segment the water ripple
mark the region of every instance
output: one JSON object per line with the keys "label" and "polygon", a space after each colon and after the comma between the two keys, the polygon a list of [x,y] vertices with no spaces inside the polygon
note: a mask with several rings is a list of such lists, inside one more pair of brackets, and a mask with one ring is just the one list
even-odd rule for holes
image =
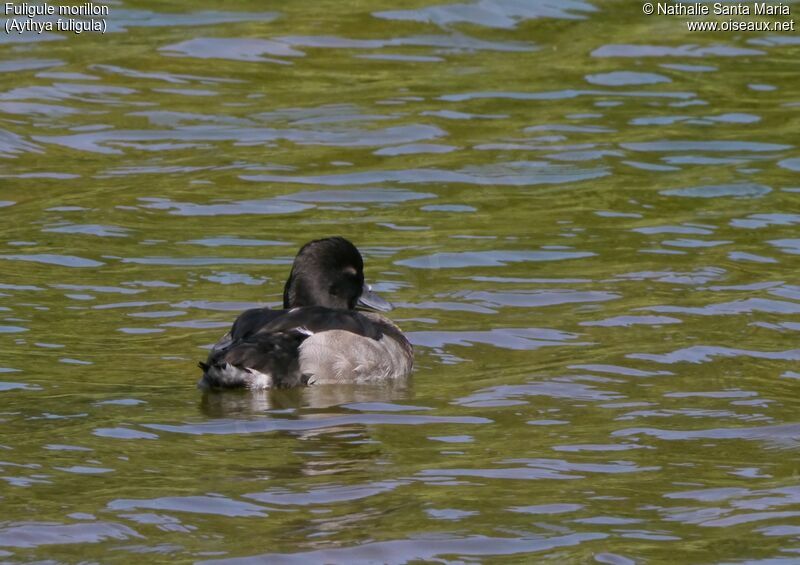
{"label": "water ripple", "polygon": [[14,523],[0,529],[0,546],[23,548],[32,548],[44,545],[100,543],[106,540],[126,540],[132,538],[144,538],[140,534],[126,526],[111,522],[94,522],[63,524],[52,522],[40,522]]}
{"label": "water ripple", "polygon": [[116,6],[112,8],[113,17],[109,19],[108,32],[124,32],[134,27],[171,27],[182,26],[191,27],[209,25],[229,24],[239,22],[251,22],[255,21],[268,22],[278,18],[279,14],[275,12],[247,12],[241,11],[231,12],[206,10],[187,13],[154,12],[147,10],[124,9]]}
{"label": "water ripple", "polygon": [[669,78],[655,73],[648,73],[628,71],[616,71],[612,72],[587,75],[586,79],[588,83],[606,86],[614,86],[637,85],[667,83],[671,82]]}
{"label": "water ripple", "polygon": [[269,504],[284,506],[309,506],[326,505],[346,501],[359,500],[395,490],[399,487],[409,484],[409,481],[377,481],[358,485],[325,485],[302,492],[293,492],[285,490],[271,490],[266,492],[247,494],[243,497]]}
{"label": "water ripple", "polygon": [[504,385],[481,390],[468,396],[457,399],[453,403],[463,406],[472,407],[493,407],[523,404],[528,402],[520,399],[531,396],[541,396],[579,401],[605,401],[621,399],[626,397],[616,392],[599,389],[594,386],[564,380],[562,381],[550,381],[520,385]]}
{"label": "water ripple", "polygon": [[398,565],[414,561],[438,560],[439,556],[458,555],[471,556],[512,555],[538,553],[555,549],[579,545],[585,542],[607,538],[606,534],[588,532],[549,537],[529,535],[523,538],[503,537],[492,537],[479,535],[463,537],[452,536],[363,543],[353,547],[337,547],[289,553],[269,553],[251,557],[220,559],[198,562],[204,565],[253,565],[266,562],[278,564],[293,564],[304,565],[308,563],[328,562],[356,564],[373,563],[377,560],[388,565]]}
{"label": "water ripple", "polygon": [[[284,42],[264,39],[222,38],[196,38],[162,47],[161,51],[168,55],[175,56],[179,55],[206,59],[213,58],[255,62],[269,62],[283,64],[288,64],[288,62],[274,57],[301,57],[305,54],[292,48]],[[271,57],[264,57],[269,54]]]}
{"label": "water ripple", "polygon": [[[444,131],[434,125],[408,124],[379,130],[319,131],[292,129],[258,128],[233,128],[225,126],[205,125],[188,126],[172,130],[109,130],[86,132],[69,135],[34,135],[33,140],[42,143],[59,145],[73,150],[112,155],[125,153],[117,147],[132,147],[142,150],[153,150],[158,151],[184,149],[198,143],[229,141],[247,145],[262,144],[282,140],[304,145],[381,147],[385,145],[407,143],[435,139],[444,135]],[[17,140],[16,146],[30,150],[38,150],[35,146]],[[181,142],[176,145],[157,143],[162,141]],[[4,139],[0,129],[0,143]]]}
{"label": "water ripple", "polygon": [[457,94],[448,94],[440,97],[442,101],[461,102],[473,100],[497,99],[512,100],[566,100],[584,97],[608,97],[606,96],[637,98],[660,98],[686,100],[695,98],[695,93],[682,91],[641,91],[607,90],[564,89],[553,91],[527,92],[509,91],[489,91],[469,92]]}
{"label": "water ripple", "polygon": [[27,152],[42,153],[40,147],[27,141],[21,136],[6,130],[0,129],[0,157],[15,158],[18,154]]}
{"label": "water ripple", "polygon": [[607,44],[592,51],[591,56],[603,58],[614,57],[636,58],[647,57],[687,57],[692,58],[715,57],[735,57],[765,55],[765,51],[753,49],[734,47],[726,45],[715,45],[707,47],[702,47],[695,45],[684,45],[675,47],[658,45],[612,44]]}
{"label": "water ripple", "polygon": [[0,255],[0,260],[20,261],[40,263],[65,267],[82,268],[89,268],[102,266],[104,263],[99,261],[75,256],[50,254],[20,254],[18,255]]}
{"label": "water ripple", "polygon": [[608,292],[596,291],[578,291],[566,289],[547,291],[489,292],[485,291],[467,291],[455,294],[467,300],[474,301],[484,306],[495,307],[509,306],[514,307],[542,307],[573,303],[589,303],[604,302],[619,299],[620,295]]}
{"label": "water ripple", "polygon": [[736,315],[745,313],[760,312],[783,314],[800,314],[800,304],[777,300],[757,298],[750,298],[736,301],[712,304],[700,307],[687,307],[663,305],[646,307],[650,310],[663,313],[682,313],[705,316]]}
{"label": "water ripple", "polygon": [[262,215],[295,213],[314,207],[309,205],[273,198],[257,200],[247,200],[218,204],[200,204],[188,202],[175,202],[165,198],[140,198],[145,204],[140,205],[144,208],[169,211],[169,214],[183,216],[247,215],[254,214]]}
{"label": "water ripple", "polygon": [[627,358],[647,360],[659,363],[670,364],[684,362],[697,364],[711,361],[717,357],[747,357],[761,359],[800,361],[800,349],[796,349],[781,351],[760,351],[735,348],[723,346],[698,345],[679,349],[669,353],[661,354],[646,354],[642,353],[628,354]]}
{"label": "water ripple", "polygon": [[266,174],[254,175],[242,175],[241,179],[259,182],[276,182],[336,186],[390,183],[428,184],[443,183],[484,185],[529,186],[544,184],[558,184],[603,177],[610,173],[605,169],[580,169],[543,162],[525,161],[517,161],[494,165],[467,167],[458,171],[435,169],[378,170],[366,172],[313,176],[293,176]]}
{"label": "water ripple", "polygon": [[743,198],[754,198],[761,197],[771,192],[771,188],[767,186],[747,183],[748,184],[740,184],[701,186],[669,190],[659,192],[666,196],[680,196],[698,198],[736,197]]}
{"label": "water ripple", "polygon": [[407,333],[408,337],[412,344],[422,346],[434,348],[441,348],[448,345],[470,346],[477,343],[492,345],[503,349],[520,350],[534,350],[544,346],[567,345],[586,345],[585,343],[575,342],[564,343],[568,340],[578,338],[576,334],[547,329],[533,328],[505,328],[486,331],[417,331]]}
{"label": "water ripple", "polygon": [[[651,152],[673,152],[678,151],[695,152],[699,151],[720,152],[767,152],[782,151],[792,149],[791,145],[760,142],[738,141],[700,141],[684,140],[682,141],[662,141],[627,143],[620,144],[621,147],[634,151]],[[721,185],[734,187],[727,190],[750,190],[753,185],[744,184],[741,189],[736,187],[740,185]],[[717,187],[708,187],[713,191],[724,189]],[[756,190],[763,190],[762,188]]]}
{"label": "water ripple", "polygon": [[516,262],[531,262],[554,261],[591,257],[596,254],[591,252],[559,251],[515,251],[493,250],[455,253],[438,253],[407,259],[395,261],[395,264],[414,268],[431,269],[477,267],[497,267]]}
{"label": "water ripple", "polygon": [[246,502],[235,500],[221,496],[184,496],[180,497],[165,497],[153,499],[117,499],[112,501],[107,505],[110,510],[125,511],[141,509],[147,509],[206,514],[231,517],[263,517],[267,515],[264,507]]}
{"label": "water ripple", "polygon": [[495,41],[483,40],[460,33],[454,33],[450,35],[426,35],[420,36],[398,37],[387,39],[373,39],[367,40],[346,38],[334,36],[293,36],[281,37],[280,40],[294,46],[313,48],[375,49],[390,47],[417,46],[456,50],[514,52],[524,52],[533,50],[537,47],[530,43],[517,41]]}
{"label": "water ripple", "polygon": [[315,419],[293,420],[273,419],[251,420],[219,420],[186,425],[144,424],[147,428],[161,431],[194,435],[220,435],[261,433],[277,431],[285,431],[296,432],[312,430],[337,429],[342,426],[363,425],[415,425],[438,424],[459,424],[470,425],[492,423],[490,419],[477,417],[437,416],[364,413],[355,415],[332,416]]}
{"label": "water ripple", "polygon": [[522,463],[524,467],[510,467],[479,469],[431,469],[420,472],[419,475],[425,477],[473,477],[489,479],[522,480],[576,480],[586,478],[586,474],[622,474],[659,471],[662,467],[656,466],[643,467],[627,461],[620,461],[609,464],[575,463],[559,459],[521,459],[506,461],[506,463]]}
{"label": "water ripple", "polygon": [[611,434],[616,437],[628,437],[642,435],[650,436],[663,440],[733,439],[768,441],[780,445],[787,445],[795,448],[800,442],[800,424],[783,424],[756,427],[741,427],[715,428],[692,430],[668,430],[656,428],[630,428],[618,430]]}
{"label": "water ripple", "polygon": [[582,12],[594,12],[598,9],[590,3],[582,0],[543,0],[532,3],[521,3],[515,0],[494,0],[490,2],[484,0],[471,3],[446,4],[410,10],[394,10],[374,12],[375,17],[384,19],[430,23],[446,28],[455,23],[464,23],[495,28],[512,29],[525,20],[544,18],[571,19],[584,19]]}

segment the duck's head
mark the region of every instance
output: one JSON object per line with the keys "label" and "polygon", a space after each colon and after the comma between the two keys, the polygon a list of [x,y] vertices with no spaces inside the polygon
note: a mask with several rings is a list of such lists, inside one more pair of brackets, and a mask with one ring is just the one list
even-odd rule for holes
{"label": "duck's head", "polygon": [[290,275],[285,285],[283,299],[285,309],[310,306],[320,306],[335,309],[353,310],[358,307],[373,310],[387,311],[392,309],[391,304],[373,292],[365,282],[363,270],[363,260],[359,251],[351,242],[340,236],[310,241],[302,247],[295,258]]}

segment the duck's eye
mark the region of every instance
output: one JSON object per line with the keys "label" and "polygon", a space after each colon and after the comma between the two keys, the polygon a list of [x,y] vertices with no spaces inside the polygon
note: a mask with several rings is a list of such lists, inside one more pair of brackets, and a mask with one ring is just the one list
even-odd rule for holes
{"label": "duck's eye", "polygon": [[343,269],[343,274],[346,276],[355,276],[357,275],[357,271],[355,267],[351,266],[348,266]]}

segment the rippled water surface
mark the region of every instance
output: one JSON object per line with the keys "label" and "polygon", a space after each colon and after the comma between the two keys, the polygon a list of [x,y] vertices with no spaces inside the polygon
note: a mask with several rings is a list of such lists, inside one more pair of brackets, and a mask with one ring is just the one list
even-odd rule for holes
{"label": "rippled water surface", "polygon": [[[482,0],[451,3],[402,2],[211,2],[112,2],[107,34],[0,34],[0,558],[12,562],[384,562],[439,561],[653,563],[800,562],[800,291],[799,41],[796,34],[689,34],[681,18],[646,16],[632,2]],[[415,343],[417,370],[407,387],[317,388],[261,394],[200,394],[196,364],[240,309],[278,302],[293,254],[308,239],[335,234],[349,237],[362,249],[373,286],[398,306],[392,315]]]}

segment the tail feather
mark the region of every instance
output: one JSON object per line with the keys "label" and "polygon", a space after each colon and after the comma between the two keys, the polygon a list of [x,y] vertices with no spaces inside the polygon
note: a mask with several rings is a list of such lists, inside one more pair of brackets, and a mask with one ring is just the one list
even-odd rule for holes
{"label": "tail feather", "polygon": [[274,387],[272,376],[250,368],[238,366],[229,363],[211,364],[205,364],[204,373],[198,384],[200,388],[220,389],[241,388],[246,388],[254,390],[268,389]]}
{"label": "tail feather", "polygon": [[200,388],[222,389],[237,388],[260,389],[297,386],[303,384],[299,368],[299,346],[307,336],[296,332],[280,332],[264,335],[260,335],[247,339],[232,343],[226,348],[212,350],[206,362],[198,363],[204,373],[198,384]]}

